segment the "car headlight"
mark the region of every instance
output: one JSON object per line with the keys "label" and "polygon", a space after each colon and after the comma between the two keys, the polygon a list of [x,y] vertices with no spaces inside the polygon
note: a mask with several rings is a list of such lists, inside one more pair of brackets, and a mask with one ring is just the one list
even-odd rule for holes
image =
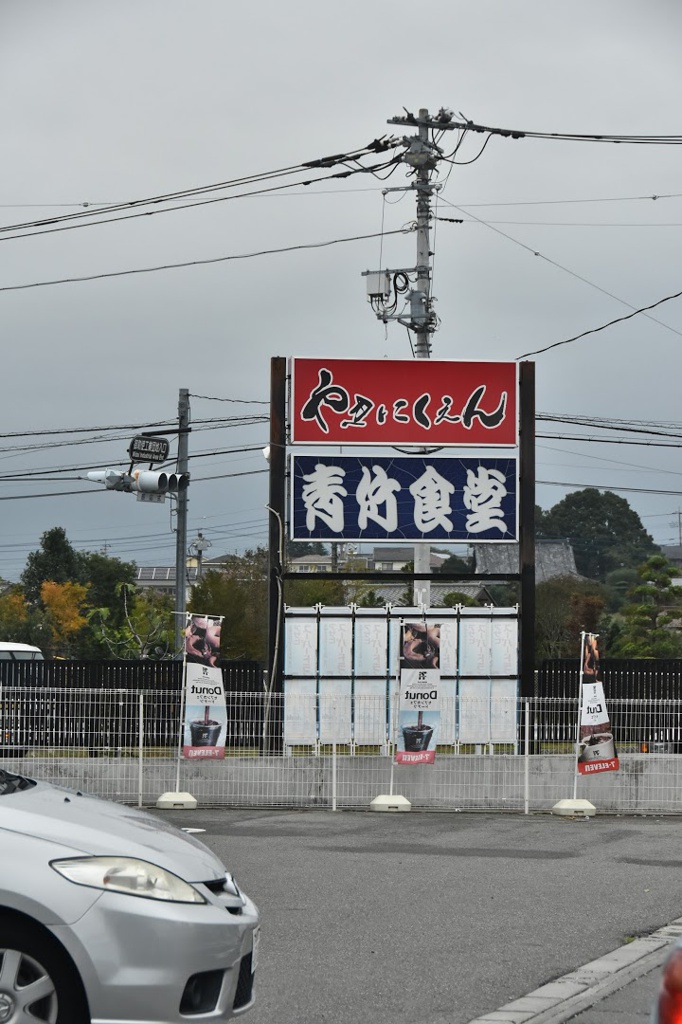
{"label": "car headlight", "polygon": [[197,889],[172,873],[151,863],[133,858],[95,856],[52,861],[51,866],[66,879],[80,885],[151,899],[187,903],[206,903],[205,899]]}

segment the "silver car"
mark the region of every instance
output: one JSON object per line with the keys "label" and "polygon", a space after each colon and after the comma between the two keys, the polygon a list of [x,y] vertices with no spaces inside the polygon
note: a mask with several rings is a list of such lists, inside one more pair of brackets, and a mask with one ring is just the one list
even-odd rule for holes
{"label": "silver car", "polygon": [[254,1003],[254,979],[260,930],[258,910],[206,845],[152,815],[27,778],[0,768],[0,1024],[188,1024],[193,1020],[220,1022],[247,1011]]}

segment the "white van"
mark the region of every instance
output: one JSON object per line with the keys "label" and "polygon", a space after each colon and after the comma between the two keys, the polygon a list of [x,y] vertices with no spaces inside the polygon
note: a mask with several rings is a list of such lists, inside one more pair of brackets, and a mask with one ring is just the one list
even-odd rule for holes
{"label": "white van", "polygon": [[44,656],[40,649],[34,646],[13,642],[0,642],[0,661],[8,661],[44,660]]}

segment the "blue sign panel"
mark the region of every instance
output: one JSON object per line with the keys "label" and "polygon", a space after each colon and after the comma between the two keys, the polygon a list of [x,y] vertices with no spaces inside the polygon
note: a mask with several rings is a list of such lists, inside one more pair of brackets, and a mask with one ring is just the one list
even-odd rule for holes
{"label": "blue sign panel", "polygon": [[433,458],[428,456],[390,457],[321,456],[293,456],[291,462],[292,501],[291,540],[347,541],[363,540],[394,542],[406,540],[432,542],[517,541],[517,460],[513,458]]}

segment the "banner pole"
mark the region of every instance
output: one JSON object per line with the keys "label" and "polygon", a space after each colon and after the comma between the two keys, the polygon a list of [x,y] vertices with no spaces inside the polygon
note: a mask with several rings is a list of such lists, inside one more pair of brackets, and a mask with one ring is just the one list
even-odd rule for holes
{"label": "banner pole", "polygon": [[391,676],[389,675],[388,705],[390,721],[390,727],[387,732],[388,755],[390,759],[389,793],[380,794],[370,802],[370,810],[379,811],[410,811],[411,803],[404,796],[394,793],[395,740],[397,731],[396,726],[396,706],[398,702],[400,672],[399,667],[394,687]]}
{"label": "banner pole", "polygon": [[176,779],[175,792],[180,792],[180,767],[182,755],[184,726],[184,715],[186,688],[186,674],[187,670],[186,651],[183,654],[183,664],[179,727],[179,738],[176,761]]}
{"label": "banner pole", "polygon": [[578,707],[576,721],[575,746],[574,778],[573,799],[577,799],[577,787],[579,774],[578,767],[578,761],[580,741],[580,728],[582,704],[583,680],[583,670],[585,651],[585,639],[586,635],[585,631],[581,631],[580,665],[578,677],[579,681],[578,690]]}
{"label": "banner pole", "polygon": [[139,695],[139,729],[138,752],[138,808],[141,808],[143,803],[143,754],[144,732],[144,696],[141,692]]}
{"label": "banner pole", "polygon": [[332,811],[337,811],[337,745],[335,741],[332,744]]}
{"label": "banner pole", "polygon": [[524,814],[529,814],[529,798],[530,784],[529,780],[530,750],[529,742],[530,734],[530,710],[529,701],[526,700],[524,706],[525,728],[525,733],[524,738],[525,742],[524,759]]}
{"label": "banner pole", "polygon": [[579,773],[578,762],[580,755],[580,744],[585,684],[584,680],[585,672],[586,639],[588,635],[583,629],[581,636],[578,696],[578,706],[576,718],[576,730],[574,756],[573,798],[559,800],[552,809],[552,813],[560,815],[574,817],[578,816],[587,817],[593,816],[596,812],[594,805],[588,799],[577,799],[577,786]]}

